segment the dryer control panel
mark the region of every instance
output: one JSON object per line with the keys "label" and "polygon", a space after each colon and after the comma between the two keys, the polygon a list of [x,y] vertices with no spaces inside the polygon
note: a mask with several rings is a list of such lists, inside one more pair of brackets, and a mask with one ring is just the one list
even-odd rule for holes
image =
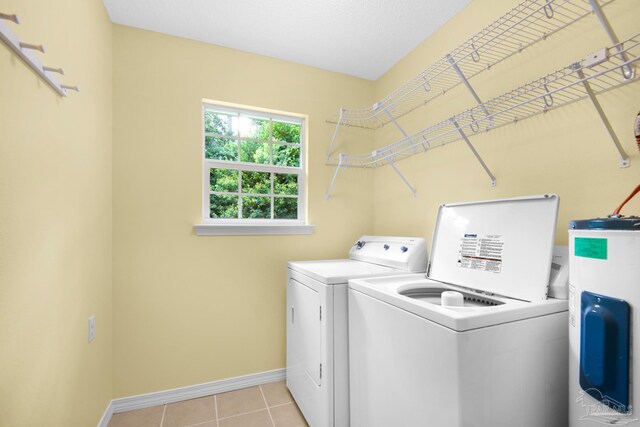
{"label": "dryer control panel", "polygon": [[361,236],[354,244],[349,252],[349,258],[352,259],[395,268],[409,272],[424,272],[427,264],[427,244],[425,238],[411,237],[369,236]]}

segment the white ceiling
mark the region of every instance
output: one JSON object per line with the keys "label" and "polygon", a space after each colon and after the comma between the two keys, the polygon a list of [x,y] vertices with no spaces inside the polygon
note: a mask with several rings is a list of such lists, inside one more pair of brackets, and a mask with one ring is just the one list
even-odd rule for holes
{"label": "white ceiling", "polygon": [[114,23],[145,29],[254,53],[373,80],[378,78],[420,43],[468,4],[471,0],[103,0],[110,17]]}

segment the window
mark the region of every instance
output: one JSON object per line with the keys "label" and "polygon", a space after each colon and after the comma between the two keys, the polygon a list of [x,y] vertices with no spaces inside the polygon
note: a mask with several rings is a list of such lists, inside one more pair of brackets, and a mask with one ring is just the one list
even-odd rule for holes
{"label": "window", "polygon": [[207,224],[230,225],[286,225],[305,224],[305,143],[304,118],[234,107],[203,103],[204,145],[203,222]]}

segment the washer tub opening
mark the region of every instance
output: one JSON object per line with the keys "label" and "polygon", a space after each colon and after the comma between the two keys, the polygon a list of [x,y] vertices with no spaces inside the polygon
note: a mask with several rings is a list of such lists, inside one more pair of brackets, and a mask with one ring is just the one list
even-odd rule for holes
{"label": "washer tub opening", "polygon": [[[440,306],[442,305],[441,296],[443,292],[455,290],[449,288],[431,288],[418,287],[399,290],[398,293],[404,296]],[[464,303],[464,307],[487,307],[505,304],[503,302],[486,297],[477,294],[456,290],[463,295]]]}

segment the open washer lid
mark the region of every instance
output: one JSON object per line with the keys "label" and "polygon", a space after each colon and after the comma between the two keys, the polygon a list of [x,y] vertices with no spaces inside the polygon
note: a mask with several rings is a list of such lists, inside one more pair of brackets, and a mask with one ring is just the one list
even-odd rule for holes
{"label": "open washer lid", "polygon": [[508,199],[440,205],[433,237],[427,277],[433,280],[527,301],[546,300],[548,288],[559,199],[557,195],[542,195]]}

